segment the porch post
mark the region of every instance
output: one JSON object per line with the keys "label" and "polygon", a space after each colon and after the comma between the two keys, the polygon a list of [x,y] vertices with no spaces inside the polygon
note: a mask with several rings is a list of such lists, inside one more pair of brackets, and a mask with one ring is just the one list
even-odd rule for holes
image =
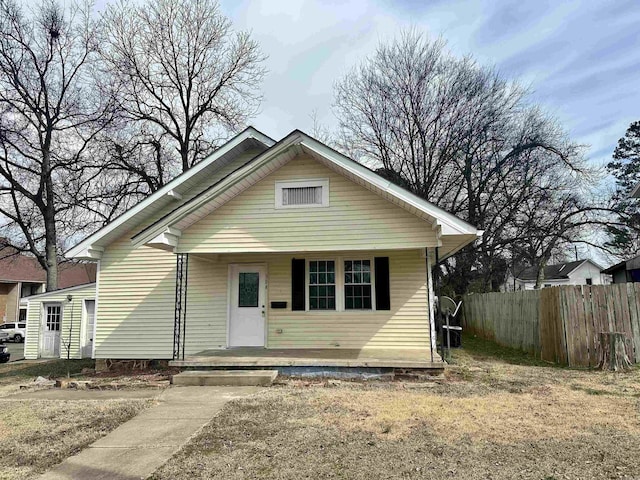
{"label": "porch post", "polygon": [[428,327],[429,335],[429,345],[430,357],[432,364],[434,360],[433,343],[433,336],[432,325],[434,324],[433,313],[433,305],[432,292],[433,288],[432,277],[428,248],[425,246],[425,255],[427,290],[427,304],[428,315],[429,329]]}
{"label": "porch post", "polygon": [[185,352],[186,330],[186,325],[188,273],[188,254],[179,254],[176,255],[176,274],[174,320],[174,331],[173,354],[173,360],[181,358],[184,360]]}
{"label": "porch post", "polygon": [[[434,282],[435,286],[435,295],[438,301],[436,307],[437,307],[436,314],[438,329],[440,333],[441,347],[441,354],[443,361],[445,360],[444,345],[444,330],[442,324],[441,296],[441,284],[439,264],[440,263],[439,254],[439,247],[435,247],[435,263],[433,271]],[[448,351],[448,345],[447,347],[447,353]]]}

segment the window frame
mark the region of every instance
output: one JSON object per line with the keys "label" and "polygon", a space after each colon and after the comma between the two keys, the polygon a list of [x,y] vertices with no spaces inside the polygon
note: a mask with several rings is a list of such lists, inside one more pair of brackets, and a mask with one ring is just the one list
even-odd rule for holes
{"label": "window frame", "polygon": [[[348,255],[350,256],[331,256],[315,255],[305,259],[305,300],[306,304],[304,312],[313,315],[333,314],[338,313],[350,315],[368,314],[377,313],[375,301],[375,266],[374,257],[366,255],[360,256]],[[344,275],[344,262],[354,260],[368,260],[370,263],[372,309],[345,309],[346,297]],[[335,261],[335,281],[336,295],[335,299],[336,305],[334,310],[326,310],[310,309],[310,302],[309,288],[310,284],[310,261]]]}
{"label": "window frame", "polygon": [[[329,206],[329,179],[307,179],[303,180],[297,180],[293,181],[285,180],[275,182],[275,209],[289,209],[312,208],[324,208]],[[304,188],[306,187],[319,187],[322,189],[321,198],[321,204],[285,205],[283,205],[283,190],[287,188]]]}

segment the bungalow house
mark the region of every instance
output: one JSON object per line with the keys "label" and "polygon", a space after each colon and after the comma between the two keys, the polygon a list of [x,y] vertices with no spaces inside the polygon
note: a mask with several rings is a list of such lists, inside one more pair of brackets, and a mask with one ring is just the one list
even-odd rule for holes
{"label": "bungalow house", "polygon": [[[610,283],[608,275],[601,273],[602,268],[594,262],[588,259],[583,259],[570,262],[548,265],[544,267],[542,287],[547,287],[569,285],[601,285]],[[537,279],[537,267],[527,267],[517,271],[514,279],[513,276],[507,280],[506,291],[519,290],[534,290]]]}
{"label": "bungalow house", "polygon": [[[396,366],[431,365],[440,361],[435,348],[432,266],[475,240],[481,233],[475,227],[386,180],[375,173],[296,129],[278,142],[249,127],[210,156],[68,251],[68,257],[98,262],[92,356],[97,359],[173,359],[173,365],[243,366],[248,365]],[[46,309],[27,326],[34,343],[50,327],[47,319],[58,311]],[[37,344],[26,350],[28,359],[42,354]]]}

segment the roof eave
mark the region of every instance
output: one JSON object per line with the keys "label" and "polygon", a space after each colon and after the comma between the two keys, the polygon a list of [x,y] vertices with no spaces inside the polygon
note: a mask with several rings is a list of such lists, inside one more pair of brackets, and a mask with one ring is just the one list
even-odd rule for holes
{"label": "roof eave", "polygon": [[175,188],[194,176],[219,158],[247,140],[252,139],[259,141],[269,148],[277,142],[253,127],[248,127],[226,143],[208,157],[174,179],[102,228],[86,238],[70,249],[66,253],[67,258],[97,260],[92,255],[86,256],[88,251],[103,248],[100,244],[100,240],[123,224],[128,220],[144,211],[149,206],[159,199],[174,192]]}

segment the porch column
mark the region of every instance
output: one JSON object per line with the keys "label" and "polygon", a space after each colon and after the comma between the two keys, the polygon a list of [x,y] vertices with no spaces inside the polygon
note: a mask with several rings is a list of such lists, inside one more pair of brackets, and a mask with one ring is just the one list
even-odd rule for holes
{"label": "porch column", "polygon": [[184,361],[185,353],[186,327],[188,272],[188,254],[179,254],[176,255],[176,272],[174,325],[173,360],[180,359],[180,356]]}

